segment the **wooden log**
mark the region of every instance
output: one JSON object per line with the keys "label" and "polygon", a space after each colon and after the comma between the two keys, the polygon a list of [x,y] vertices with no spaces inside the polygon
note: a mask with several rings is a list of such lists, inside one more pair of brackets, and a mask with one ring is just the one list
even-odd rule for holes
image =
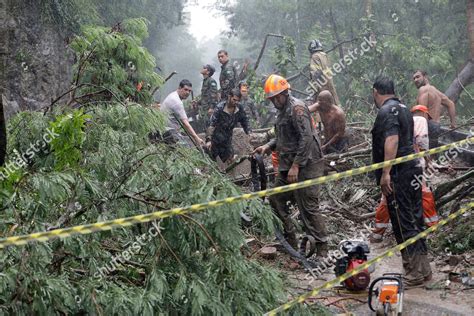
{"label": "wooden log", "polygon": [[324,159],[329,160],[336,160],[340,159],[357,155],[361,155],[371,153],[372,149],[370,148],[365,148],[367,149],[362,149],[348,152],[340,154],[331,154],[324,156]]}
{"label": "wooden log", "polygon": [[474,176],[474,170],[472,170],[453,180],[448,182],[443,183],[438,186],[434,192],[435,200],[439,200],[448,193],[454,189],[460,184]]}
{"label": "wooden log", "polygon": [[263,258],[271,260],[276,258],[277,253],[277,249],[274,247],[262,247],[259,252]]}

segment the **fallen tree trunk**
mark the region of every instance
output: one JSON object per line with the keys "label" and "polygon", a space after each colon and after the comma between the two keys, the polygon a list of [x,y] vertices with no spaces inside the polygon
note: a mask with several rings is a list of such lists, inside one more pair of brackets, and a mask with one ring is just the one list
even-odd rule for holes
{"label": "fallen tree trunk", "polygon": [[329,160],[336,160],[340,159],[357,155],[359,155],[371,153],[372,149],[371,148],[367,148],[365,149],[355,150],[353,151],[340,154],[331,154],[324,156],[324,159]]}
{"label": "fallen tree trunk", "polygon": [[460,95],[467,85],[471,84],[474,80],[474,64],[472,60],[469,60],[453,81],[445,93],[447,97],[451,100],[456,103],[459,99]]}
{"label": "fallen tree trunk", "polygon": [[461,176],[451,181],[442,184],[438,186],[436,190],[434,192],[435,200],[439,200],[443,197],[448,193],[454,189],[460,184],[474,176],[474,170],[468,172]]}
{"label": "fallen tree trunk", "polygon": [[448,88],[445,94],[450,99],[454,102],[457,102],[462,91],[465,90],[465,87],[474,81],[474,15],[474,0],[467,0],[466,3],[467,29],[467,36],[469,41],[470,51],[470,56],[467,62]]}
{"label": "fallen tree trunk", "polygon": [[467,197],[474,192],[474,188],[471,183],[467,183],[469,184],[463,186],[457,190],[457,191],[450,195],[443,196],[441,199],[436,201],[436,206],[438,209],[448,203],[454,200],[460,200],[466,197]]}

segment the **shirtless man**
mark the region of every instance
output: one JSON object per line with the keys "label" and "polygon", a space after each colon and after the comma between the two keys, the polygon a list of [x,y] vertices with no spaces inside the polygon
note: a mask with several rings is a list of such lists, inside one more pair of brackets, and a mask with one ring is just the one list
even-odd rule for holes
{"label": "shirtless man", "polygon": [[438,147],[438,136],[440,133],[440,118],[443,106],[447,108],[450,121],[450,128],[452,129],[456,127],[455,118],[455,104],[444,94],[435,87],[430,84],[426,72],[422,70],[417,70],[412,77],[415,85],[419,90],[416,102],[416,104],[427,106],[432,119],[429,122],[429,132],[430,148]]}
{"label": "shirtless man", "polygon": [[327,153],[342,152],[347,149],[347,139],[344,137],[345,133],[346,122],[345,115],[341,107],[335,105],[334,99],[331,93],[327,89],[320,92],[317,98],[317,102],[309,107],[310,112],[319,112],[324,128],[324,144],[322,147],[323,152]]}

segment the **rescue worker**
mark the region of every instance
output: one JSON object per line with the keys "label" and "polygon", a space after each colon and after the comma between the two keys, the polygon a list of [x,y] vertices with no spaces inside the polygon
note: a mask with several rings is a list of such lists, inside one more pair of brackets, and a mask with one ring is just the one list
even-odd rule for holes
{"label": "rescue worker", "polygon": [[[340,102],[332,79],[333,75],[329,67],[329,61],[328,57],[324,51],[322,45],[320,41],[315,39],[310,42],[308,48],[311,56],[310,59],[310,76],[312,84],[318,91],[314,91],[315,95],[315,99],[319,93],[324,90],[328,90],[332,95],[336,104],[340,106]],[[313,103],[315,100],[313,98]]]}
{"label": "rescue worker", "polygon": [[[255,149],[253,154],[260,154],[269,153],[273,150],[278,151],[279,155],[278,173],[275,186],[281,186],[322,176],[324,169],[320,141],[312,122],[310,113],[307,107],[302,101],[290,96],[289,91],[290,87],[286,79],[278,75],[270,75],[266,81],[264,87],[266,98],[270,100],[278,111],[275,127],[275,137],[266,144]],[[324,219],[319,210],[319,186],[312,186],[306,188],[270,196],[270,203],[274,211],[283,223],[285,237],[293,249],[297,247],[296,229],[290,217],[291,213],[287,202],[292,201],[297,203],[306,234],[311,235],[316,241],[317,256],[321,258],[327,256],[327,232]]]}
{"label": "rescue worker", "polygon": [[239,82],[239,87],[242,97],[240,103],[241,103],[246,113],[248,120],[249,118],[249,123],[252,128],[258,128],[260,123],[260,119],[258,111],[256,107],[255,103],[249,95],[249,88],[248,84],[244,81]]}
{"label": "rescue worker", "polygon": [[[387,77],[379,76],[374,83],[372,92],[375,103],[379,110],[372,131],[372,154],[374,163],[379,163],[414,153],[413,141],[414,121],[410,110],[395,97],[395,90],[393,81]],[[376,180],[386,198],[390,217],[395,237],[398,244],[402,243],[408,239],[417,235],[423,230],[422,203],[422,197],[421,188],[411,185],[412,181],[422,174],[422,170],[417,161],[413,160],[385,168],[375,170]],[[433,277],[427,255],[428,248],[425,239],[420,239],[401,250],[404,272],[404,279],[407,286],[420,285]]]}
{"label": "rescue worker", "polygon": [[418,105],[423,105],[427,107],[432,118],[428,123],[430,144],[430,148],[438,147],[438,139],[440,132],[440,119],[442,110],[442,106],[447,109],[450,120],[450,128],[456,128],[455,108],[455,104],[444,94],[437,89],[437,88],[430,84],[426,71],[421,70],[417,70],[413,76],[414,83],[418,90],[418,95],[416,101]]}
{"label": "rescue worker", "polygon": [[220,94],[221,100],[226,101],[231,90],[236,86],[237,82],[237,69],[233,65],[229,58],[227,50],[220,49],[218,53],[218,59],[221,64],[221,70],[219,79],[220,83]]}
{"label": "rescue worker", "polygon": [[185,144],[185,139],[179,132],[182,125],[187,133],[193,140],[197,146],[204,145],[204,141],[199,137],[190,124],[182,101],[188,98],[192,91],[192,85],[190,81],[184,78],[179,84],[179,86],[177,90],[171,93],[165,98],[160,107],[160,110],[166,112],[168,115],[168,127],[166,131],[163,135],[163,140],[167,143],[171,144],[180,143]]}
{"label": "rescue worker", "polygon": [[334,104],[334,100],[330,92],[325,90],[318,95],[317,100],[318,102],[308,107],[311,113],[315,112],[319,113],[324,129],[324,144],[321,148],[325,154],[334,153],[340,153],[347,150],[348,141],[345,135],[346,120],[344,112],[341,107]]}
{"label": "rescue worker", "polygon": [[203,77],[203,81],[201,91],[200,99],[193,102],[193,107],[197,107],[199,111],[199,116],[201,121],[203,121],[206,128],[208,127],[210,118],[215,107],[219,101],[218,90],[217,83],[212,77],[215,72],[215,68],[211,65],[207,64],[208,65],[204,65],[200,73]]}
{"label": "rescue worker", "polygon": [[[428,121],[431,117],[426,106],[420,105],[416,105],[410,110],[413,114],[414,126],[414,149],[416,153],[430,149],[429,148],[428,125]],[[383,236],[389,224],[390,218],[386,199],[384,195],[382,194],[381,200],[376,210],[375,221],[375,228],[369,238],[370,242],[377,243],[383,241]],[[431,227],[439,222],[439,218],[436,209],[434,195],[427,184],[423,181],[421,185],[417,183],[415,184],[422,187],[422,197],[423,217],[424,223],[427,227]],[[423,170],[430,161],[429,155],[419,159],[419,164]]]}
{"label": "rescue worker", "polygon": [[233,160],[234,153],[232,143],[233,130],[239,122],[246,134],[250,134],[250,128],[246,114],[240,102],[241,96],[239,89],[232,89],[229,94],[228,99],[219,103],[216,107],[211,117],[210,125],[206,133],[206,140],[208,149],[210,149],[211,158],[215,161],[218,156],[224,162]]}

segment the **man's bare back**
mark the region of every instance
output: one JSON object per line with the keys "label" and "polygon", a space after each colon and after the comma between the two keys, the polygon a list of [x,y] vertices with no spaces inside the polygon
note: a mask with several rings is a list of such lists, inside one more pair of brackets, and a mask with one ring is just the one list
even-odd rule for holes
{"label": "man's bare back", "polygon": [[345,115],[342,109],[338,106],[334,104],[334,100],[330,92],[326,90],[321,92],[318,96],[318,102],[309,107],[311,112],[318,112],[321,118],[324,128],[324,144],[322,148],[324,152],[329,146],[335,145],[343,139],[345,134],[345,130],[346,122]]}
{"label": "man's bare back", "polygon": [[447,108],[450,119],[451,124],[451,128],[455,128],[455,105],[446,95],[441,92],[435,87],[430,84],[426,75],[421,71],[417,71],[413,76],[413,80],[419,91],[416,101],[418,105],[424,105],[428,107],[429,111],[433,121],[439,123],[442,112],[442,108],[443,106]]}

